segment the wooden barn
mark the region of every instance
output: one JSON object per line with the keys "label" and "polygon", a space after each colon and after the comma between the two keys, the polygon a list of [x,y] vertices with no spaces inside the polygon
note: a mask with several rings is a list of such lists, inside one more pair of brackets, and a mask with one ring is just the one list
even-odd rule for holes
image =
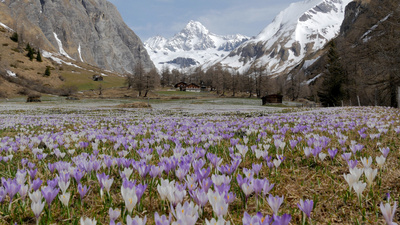
{"label": "wooden barn", "polygon": [[193,83],[190,84],[186,86],[186,91],[193,92],[199,92],[201,91],[201,87],[200,86]]}
{"label": "wooden barn", "polygon": [[176,84],[175,83],[174,88],[179,88],[180,91],[186,91],[186,89],[187,83],[183,82],[180,82]]}
{"label": "wooden barn", "polygon": [[282,103],[283,99],[283,96],[278,94],[271,94],[273,95],[269,95],[262,97],[262,105],[264,105],[268,103]]}

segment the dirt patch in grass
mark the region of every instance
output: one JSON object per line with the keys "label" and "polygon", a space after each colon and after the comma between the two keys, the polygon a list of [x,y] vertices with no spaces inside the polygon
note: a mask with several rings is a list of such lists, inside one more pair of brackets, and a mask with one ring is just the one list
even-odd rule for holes
{"label": "dirt patch in grass", "polygon": [[120,104],[114,107],[119,108],[151,108],[151,105],[147,103],[143,102],[135,102],[131,103],[128,103]]}

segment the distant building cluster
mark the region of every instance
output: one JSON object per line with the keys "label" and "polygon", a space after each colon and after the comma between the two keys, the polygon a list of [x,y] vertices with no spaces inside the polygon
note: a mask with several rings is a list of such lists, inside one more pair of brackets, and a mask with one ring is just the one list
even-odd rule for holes
{"label": "distant building cluster", "polygon": [[180,82],[176,84],[175,83],[174,88],[179,89],[179,91],[197,92],[206,92],[207,90],[208,89],[204,86],[200,86],[194,83],[187,84],[186,82]]}

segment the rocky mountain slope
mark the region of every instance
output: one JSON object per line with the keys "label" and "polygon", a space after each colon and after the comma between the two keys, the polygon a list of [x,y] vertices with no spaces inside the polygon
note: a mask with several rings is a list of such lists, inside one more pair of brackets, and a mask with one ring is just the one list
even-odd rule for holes
{"label": "rocky mountain slope", "polygon": [[222,60],[217,61],[214,63],[221,63],[223,66],[233,68],[241,72],[246,72],[253,65],[265,67],[270,75],[281,75],[287,73],[302,61],[306,57],[324,46],[328,41],[337,36],[339,32],[341,24],[344,18],[344,14],[345,6],[353,0],[308,0],[291,4],[288,8],[284,10],[258,35],[242,44]]}
{"label": "rocky mountain slope", "polygon": [[152,37],[145,42],[145,46],[151,58],[160,71],[164,65],[168,65],[169,68],[183,69],[192,67],[196,67],[222,58],[227,55],[234,49],[249,38],[241,34],[224,36],[211,33],[211,32],[199,22],[195,21],[190,21],[183,30],[178,33],[173,37],[169,39],[160,36]]}
{"label": "rocky mountain slope", "polygon": [[[358,97],[361,105],[382,105],[395,107],[399,105],[397,95],[399,95],[400,79],[399,73],[400,63],[400,22],[400,3],[396,0],[378,0],[374,1],[366,0],[358,0],[350,3],[346,8],[346,12],[344,20],[341,27],[339,36],[333,40],[336,44],[338,53],[344,70],[348,76],[348,80],[345,85],[346,90],[349,96],[346,103],[358,104]],[[324,77],[327,62],[326,55],[323,54],[319,59],[309,66],[293,71],[292,74],[305,74],[309,80],[314,81],[308,83],[311,89],[317,90]]]}
{"label": "rocky mountain slope", "polygon": [[123,21],[115,6],[106,0],[62,0],[58,1],[48,0],[2,0],[0,3],[0,22],[12,28],[17,31],[21,38],[36,47],[51,52],[56,52],[60,53],[66,57],[93,65],[106,70],[111,70],[123,73],[127,71],[131,73],[136,62],[141,61],[145,68],[155,68],[147,53],[141,41],[135,34]]}

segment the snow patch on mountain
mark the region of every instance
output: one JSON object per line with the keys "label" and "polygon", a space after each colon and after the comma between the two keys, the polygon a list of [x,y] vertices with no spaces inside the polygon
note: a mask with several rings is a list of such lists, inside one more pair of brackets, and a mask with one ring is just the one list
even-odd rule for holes
{"label": "snow patch on mountain", "polygon": [[55,38],[59,48],[59,53],[64,56],[68,58],[73,60],[73,58],[71,58],[63,48],[63,46],[61,40],[60,40],[55,32],[53,32]]}
{"label": "snow patch on mountain", "polygon": [[[168,65],[169,69],[186,69],[190,67],[196,67],[204,64],[208,62],[212,62],[222,58],[228,55],[230,51],[231,51],[249,38],[241,34],[224,36],[213,34],[199,22],[195,21],[190,21],[183,30],[171,38],[167,39],[161,36],[157,36],[150,38],[144,44],[152,60],[157,68],[161,70],[164,65]],[[176,63],[178,62],[191,62],[189,63]]]}
{"label": "snow patch on mountain", "polygon": [[15,31],[6,25],[0,22],[0,26],[4,27],[6,29],[11,32]]}
{"label": "snow patch on mountain", "polygon": [[81,50],[81,46],[79,43],[78,51],[79,57],[82,63],[83,62],[84,62],[82,58]]}

